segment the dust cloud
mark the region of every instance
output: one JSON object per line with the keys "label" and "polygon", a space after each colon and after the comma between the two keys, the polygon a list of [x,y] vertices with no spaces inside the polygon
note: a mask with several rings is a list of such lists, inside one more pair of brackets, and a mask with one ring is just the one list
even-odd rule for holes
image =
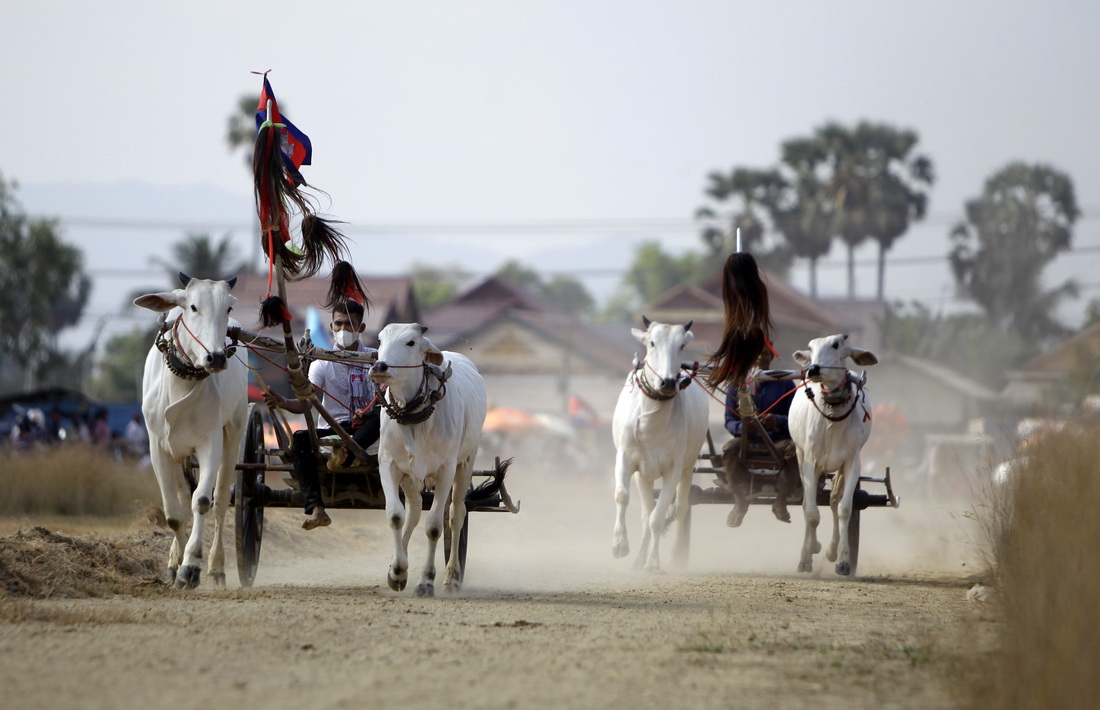
{"label": "dust cloud", "polygon": [[[644,585],[654,576],[633,569],[641,534],[641,509],[636,488],[632,488],[627,517],[631,555],[619,560],[611,556],[611,535],[614,522],[613,459],[609,450],[588,460],[558,465],[560,451],[550,444],[542,452],[528,444],[514,462],[507,479],[508,490],[521,507],[520,514],[475,512],[468,515],[469,547],[463,595],[565,591],[597,588],[610,582]],[[863,576],[931,575],[974,576],[979,573],[981,536],[968,499],[933,500],[917,486],[895,481],[895,492],[903,498],[900,509],[873,508],[863,511],[858,575]],[[300,529],[301,512],[269,509],[256,585],[330,585],[384,587],[393,538],[381,511],[334,510],[334,525],[308,532]],[[801,510],[792,505],[792,524],[777,522],[768,505],[753,505],[739,529],[725,526],[728,505],[695,505],[692,510],[690,559],[686,571],[692,574],[794,576],[804,535]],[[418,527],[410,544],[411,581],[417,578],[426,553],[423,529]],[[670,556],[675,533],[671,528],[661,542],[661,561],[666,575],[680,574]],[[826,546],[832,531],[832,514],[824,508],[818,534]],[[833,577],[833,567],[822,554],[815,556],[815,575]],[[697,474],[694,483],[705,488],[716,485],[712,475]],[[442,550],[438,552],[437,565],[443,566]],[[227,556],[232,570],[232,549]]]}

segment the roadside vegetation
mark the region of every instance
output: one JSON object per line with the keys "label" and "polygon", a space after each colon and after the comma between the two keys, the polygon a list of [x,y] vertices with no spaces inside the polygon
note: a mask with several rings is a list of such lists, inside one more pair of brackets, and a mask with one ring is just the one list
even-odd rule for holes
{"label": "roadside vegetation", "polygon": [[132,463],[119,462],[107,454],[81,446],[62,446],[46,450],[18,453],[7,451],[0,452],[0,516],[50,515],[65,516],[117,516],[137,513],[150,504],[161,499],[151,470],[142,470]]}
{"label": "roadside vegetation", "polygon": [[993,491],[981,517],[991,543],[993,598],[1003,620],[997,650],[988,658],[972,659],[964,674],[962,704],[967,707],[1028,708],[1090,707],[1100,695],[1100,675],[1096,671],[1096,660],[1100,652],[1100,626],[1096,622],[1097,603],[1100,598],[1100,560],[1094,545],[1100,538],[1100,518],[1092,513],[1091,505],[1100,499],[1100,476],[1097,471],[1100,449],[1094,426],[1087,426],[1050,434],[1035,443],[1013,469],[1007,483]]}

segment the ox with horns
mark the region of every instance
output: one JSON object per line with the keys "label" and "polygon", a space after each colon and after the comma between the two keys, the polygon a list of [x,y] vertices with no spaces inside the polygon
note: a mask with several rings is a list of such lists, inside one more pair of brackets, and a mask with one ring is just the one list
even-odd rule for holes
{"label": "ox with horns", "polygon": [[[228,316],[236,299],[229,293],[236,280],[216,281],[193,279],[180,272],[180,279],[184,288],[139,296],[133,304],[161,313],[170,312],[146,360],[143,385],[142,411],[149,431],[151,461],[160,488],[166,520],[174,535],[168,562],[169,581],[179,588],[192,588],[198,585],[203,565],[203,521],[213,506],[215,523],[210,559],[210,574],[216,586],[225,587],[223,526],[230,486],[247,415],[247,372],[245,364],[226,350],[226,335],[229,325],[239,325]],[[183,462],[193,454],[198,460],[199,477],[193,494],[184,473]],[[189,538],[186,527],[188,507],[194,516]]]}
{"label": "ox with horns", "polygon": [[847,369],[846,360],[850,357],[857,365],[868,366],[878,363],[874,353],[847,344],[848,336],[838,334],[809,341],[809,350],[796,351],[792,357],[803,367],[807,383],[803,394],[796,394],[789,411],[789,429],[797,451],[803,488],[803,506],[806,525],[805,536],[798,572],[812,572],[812,555],[822,549],[816,533],[820,515],[815,494],[822,473],[835,472],[830,503],[834,522],[832,538],[826,554],[828,560],[836,563],[836,574],[849,575],[851,571],[848,531],[854,495],[861,473],[861,450],[871,434],[871,406],[865,386],[865,375],[857,378]]}
{"label": "ox with horns", "polygon": [[484,382],[474,363],[462,354],[438,350],[424,334],[427,328],[415,323],[389,324],[379,334],[379,351],[370,376],[387,390],[382,399],[381,435],[378,452],[379,472],[386,502],[386,514],[394,534],[395,550],[387,577],[391,590],[404,590],[408,577],[408,543],[422,513],[422,490],[434,490],[434,499],[427,516],[428,555],[415,591],[416,596],[434,596],[436,546],[443,533],[445,507],[450,504],[451,551],[446,563],[444,591],[454,594],[460,590],[463,573],[459,563],[458,542],[466,517],[466,500],[487,408],[487,396]]}
{"label": "ox with horns", "polygon": [[[667,515],[675,497],[675,515],[677,538],[673,551],[674,564],[686,564],[689,544],[688,515],[692,473],[707,433],[707,401],[705,392],[682,368],[683,349],[693,338],[690,321],[684,325],[669,325],[650,321],[642,316],[646,330],[632,329],[633,336],[646,347],[645,359],[630,373],[619,396],[613,417],[612,432],[617,451],[615,469],[615,498],[617,510],[612,552],[615,557],[625,557],[629,552],[625,519],[631,478],[636,474],[643,515],[643,532],[636,565],[650,571],[659,571],[659,540],[667,525]],[[654,485],[660,479],[660,496],[654,501]]]}

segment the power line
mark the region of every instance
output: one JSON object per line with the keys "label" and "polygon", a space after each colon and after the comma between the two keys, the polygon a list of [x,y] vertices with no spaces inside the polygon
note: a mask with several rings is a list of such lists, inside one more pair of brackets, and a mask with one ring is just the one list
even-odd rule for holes
{"label": "power line", "polygon": [[[354,233],[440,234],[473,233],[485,235],[500,234],[532,233],[643,231],[697,231],[703,226],[699,221],[689,218],[607,218],[530,220],[511,222],[468,222],[380,223],[342,223],[341,230]],[[82,216],[53,216],[39,215],[44,219],[56,219],[66,226],[102,229],[147,229],[193,231],[252,231],[256,227],[252,223],[229,221],[148,220],[111,217],[107,218]],[[942,224],[955,224],[964,218],[960,213],[935,213],[918,222],[913,222],[913,227]],[[1100,220],[1100,205],[1083,211],[1078,222]]]}

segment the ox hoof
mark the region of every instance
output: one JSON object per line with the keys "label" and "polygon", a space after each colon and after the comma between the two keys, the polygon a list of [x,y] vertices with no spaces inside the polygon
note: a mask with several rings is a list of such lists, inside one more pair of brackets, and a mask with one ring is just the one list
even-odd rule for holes
{"label": "ox hoof", "polygon": [[434,585],[427,583],[420,583],[415,587],[414,591],[415,597],[435,597]]}
{"label": "ox hoof", "polygon": [[219,573],[211,573],[210,577],[215,587],[216,588],[222,590],[226,589],[226,575],[223,571]]}
{"label": "ox hoof", "polygon": [[194,589],[200,584],[201,570],[198,566],[186,565],[179,570],[174,585],[174,589]]}
{"label": "ox hoof", "polygon": [[791,517],[786,506],[781,507],[773,506],[772,511],[775,517],[780,521],[786,523],[791,523]]}
{"label": "ox hoof", "polygon": [[612,552],[613,558],[623,558],[629,554],[629,546],[628,542],[624,540],[624,541],[613,544]]}
{"label": "ox hoof", "polygon": [[812,573],[812,562],[800,562],[798,566],[798,573]]}
{"label": "ox hoof", "polygon": [[391,572],[387,576],[387,581],[391,590],[400,592],[405,589],[407,582],[407,578],[395,578]]}
{"label": "ox hoof", "polygon": [[836,564],[835,570],[838,575],[847,576],[851,574],[850,564],[843,561]]}
{"label": "ox hoof", "polygon": [[460,593],[461,589],[461,583],[456,581],[454,582],[449,582],[444,585],[444,593],[449,596],[456,596]]}
{"label": "ox hoof", "polygon": [[167,569],[166,574],[164,578],[164,583],[168,585],[173,585],[176,580],[178,572],[178,566],[169,566]]}

